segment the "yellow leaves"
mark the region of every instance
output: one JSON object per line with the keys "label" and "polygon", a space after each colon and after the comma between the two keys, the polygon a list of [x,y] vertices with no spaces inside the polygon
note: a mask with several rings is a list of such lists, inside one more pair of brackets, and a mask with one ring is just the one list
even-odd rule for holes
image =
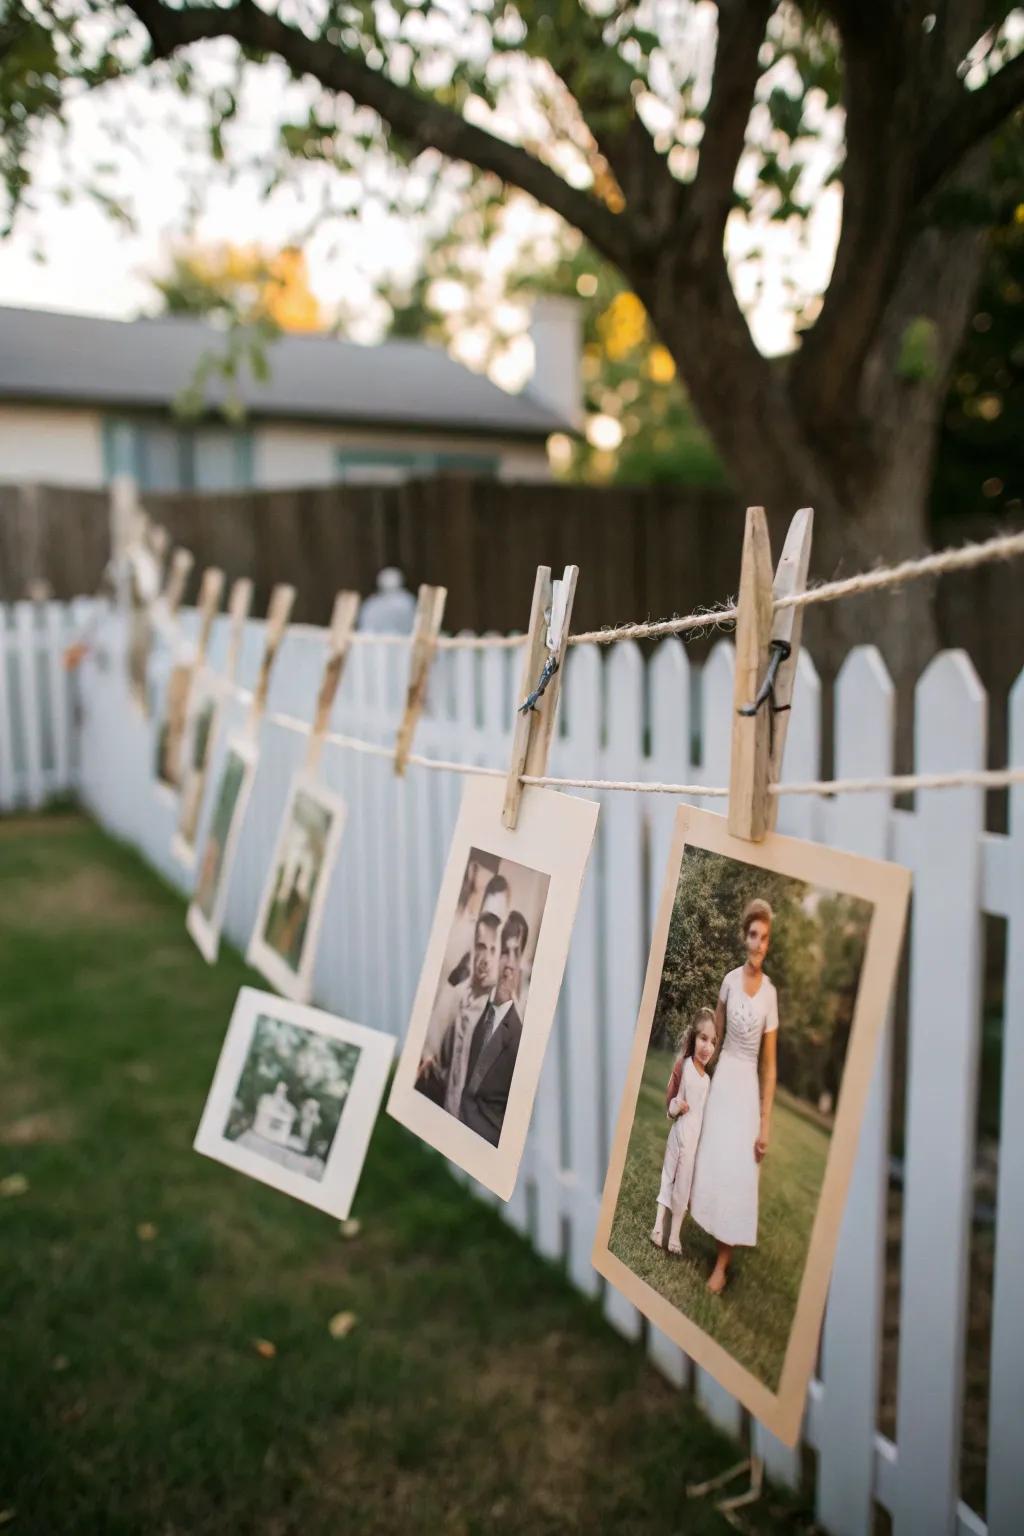
{"label": "yellow leaves", "polygon": [[617,294],[597,321],[597,330],[607,356],[614,361],[622,360],[645,340],[647,332],[647,317],[645,308],[637,296],[629,291]]}
{"label": "yellow leaves", "polygon": [[659,384],[668,384],[676,377],[676,368],[674,360],[666,347],[657,343],[649,352],[647,362],[647,373],[652,382]]}
{"label": "yellow leaves", "polygon": [[239,306],[250,320],[269,319],[285,331],[316,331],[323,328],[324,322],[319,302],[310,286],[305,253],[299,247],[289,246],[275,252],[266,250],[257,244],[234,245],[228,242],[207,247],[191,246],[180,252],[176,261],[179,271],[189,275],[197,285],[229,298]]}
{"label": "yellow leaves", "polygon": [[14,1173],[0,1180],[0,1198],[12,1198],[25,1194],[29,1188],[29,1182],[26,1176],[20,1173]]}
{"label": "yellow leaves", "polygon": [[342,1340],[353,1330],[357,1322],[356,1314],[350,1311],[343,1311],[333,1315],[328,1322],[328,1331],[331,1338],[335,1340]]}
{"label": "yellow leaves", "polygon": [[268,265],[268,278],[263,291],[263,303],[269,317],[284,330],[309,332],[321,329],[323,324],[319,302],[309,287],[308,269],[304,252],[296,247],[286,247],[270,259]]}

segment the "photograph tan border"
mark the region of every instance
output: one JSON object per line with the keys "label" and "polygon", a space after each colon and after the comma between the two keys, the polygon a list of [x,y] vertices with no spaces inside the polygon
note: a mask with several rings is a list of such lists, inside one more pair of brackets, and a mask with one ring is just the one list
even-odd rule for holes
{"label": "photograph tan border", "polygon": [[[626,1081],[623,1091],[601,1204],[592,1258],[594,1268],[785,1444],[794,1445],[798,1437],[809,1383],[815,1364],[830,1275],[880,1036],[888,1016],[901,949],[911,880],[908,869],[773,833],[757,844],[729,835],[725,817],[683,806],[677,814]],[[727,1351],[618,1259],[608,1247],[648,1050],[683,855],[688,845],[873,903],[873,907],[829,1151],[777,1394],[741,1365]]]}
{"label": "photograph tan border", "polygon": [[[177,796],[178,813],[171,845],[172,856],[189,871],[196,865],[198,836],[191,842],[182,834],[181,823],[191,795],[197,796],[196,828],[198,834],[209,773],[225,713],[226,703],[225,691],[216,675],[201,672],[194,681],[182,749],[185,761],[181,788]],[[197,768],[191,768],[194,740],[200,711],[208,701],[212,703],[212,714],[203,763]]]}
{"label": "photograph tan border", "polygon": [[[243,987],[239,991],[193,1146],[196,1151],[340,1219],[347,1218],[360,1177],[393,1057],[396,1043],[392,1037],[366,1027],[258,989]],[[224,1134],[232,1098],[250,1049],[257,1019],[263,1014],[359,1048],[361,1052],[321,1181],[314,1181],[232,1142]]]}
{"label": "photograph tan border", "polygon": [[211,916],[208,920],[193,897],[187,910],[186,927],[203,957],[210,964],[216,963],[233,862],[258,764],[258,747],[249,737],[237,735],[227,741],[201,841],[205,843],[209,830],[209,821],[216,809],[216,800],[228,756],[233,752],[243,760],[245,770],[230,822]]}
{"label": "photograph tan border", "polygon": [[[341,796],[328,789],[321,780],[305,771],[300,771],[293,778],[285,805],[246,957],[248,961],[283,995],[299,1002],[307,1002],[311,994],[316,954],[331,877],[347,815],[347,807]],[[293,969],[279,953],[262,938],[269,911],[276,877],[293,814],[296,797],[301,792],[315,800],[329,812],[331,819],[313,900],[311,904],[298,969]]]}
{"label": "photograph tan border", "polygon": [[[515,1188],[542,1064],[555,1013],[583,879],[597,824],[599,804],[534,786],[524,794],[517,828],[503,827],[504,779],[469,777],[466,782],[407,1033],[387,1106],[389,1114],[506,1201]],[[548,875],[550,880],[532,968],[526,1015],[500,1141],[496,1147],[415,1089],[415,1080],[443,966],[445,947],[454,918],[469,851],[472,846]]]}

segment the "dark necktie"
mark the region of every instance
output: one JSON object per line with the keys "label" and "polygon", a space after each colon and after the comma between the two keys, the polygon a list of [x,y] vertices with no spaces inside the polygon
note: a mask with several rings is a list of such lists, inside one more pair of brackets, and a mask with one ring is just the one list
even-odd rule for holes
{"label": "dark necktie", "polygon": [[495,1012],[493,1004],[489,1000],[474,1030],[471,1043],[466,1075],[466,1084],[471,1080],[480,1054],[490,1035],[491,1027]]}

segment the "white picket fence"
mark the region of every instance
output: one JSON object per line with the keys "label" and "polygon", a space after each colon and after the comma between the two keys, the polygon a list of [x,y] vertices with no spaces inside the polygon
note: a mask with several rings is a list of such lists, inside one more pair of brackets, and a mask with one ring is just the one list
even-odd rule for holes
{"label": "white picket fence", "polygon": [[[983,793],[968,788],[917,794],[915,811],[894,810],[887,795],[782,799],[780,830],[905,863],[913,869],[897,1432],[894,1442],[878,1432],[889,1134],[890,1048],[878,1063],[830,1295],[820,1366],[805,1415],[804,1440],[816,1453],[815,1495],[820,1523],[836,1536],[868,1536],[876,1502],[890,1512],[896,1536],[978,1533],[1013,1536],[1024,1526],[1024,1128],[1018,1097],[1024,1086],[1024,788],[1011,791],[1010,835],[986,833]],[[524,1167],[506,1218],[589,1295],[601,1290],[589,1256],[609,1142],[633,1031],[675,803],[666,797],[608,793],[574,934],[559,1015],[541,1082]],[[69,785],[103,825],[132,844],[177,887],[188,883],[170,853],[174,807],[152,783],[154,728],[132,705],[125,685],[120,621],[106,618],[95,654],[76,680],[82,719],[75,733],[59,651],[83,613],[20,605],[0,616],[0,808],[33,803]],[[462,784],[460,776],[412,768],[400,782],[382,759],[327,747],[324,772],[352,809],[331,891],[317,966],[316,1001],[397,1036],[404,1031]],[[570,652],[552,772],[605,778],[727,783],[733,658],[724,640],[696,673],[682,644],[670,638],[647,663],[633,644]],[[986,1522],[959,1499],[968,1267],[979,1070],[983,912],[1007,920],[1002,1120],[991,1354]],[[415,748],[429,755],[481,765],[505,762],[518,659],[505,650],[441,652]],[[916,766],[924,772],[986,766],[987,699],[965,654],[937,656],[921,680],[915,703]],[[226,931],[240,948],[248,937],[290,775],[301,761],[302,739],[269,720],[263,729],[259,771],[231,884]],[[893,690],[877,651],[863,646],[847,657],[836,689],[836,774],[861,778],[892,770]],[[391,742],[404,683],[406,647],[355,647],[335,710],[335,728],[372,741]],[[609,1288],[601,1298],[607,1318],[624,1335],[644,1338],[652,1360],[734,1435],[744,1432],[743,1410]],[[270,708],[309,718],[319,680],[324,632],[300,627],[289,632],[272,679]],[[786,777],[806,780],[819,774],[820,690],[812,661],[803,655],[788,742]],[[774,1476],[797,1483],[801,1460],[754,1424],[752,1439]],[[1024,761],[1024,674],[1010,698],[1011,761]],[[240,680],[255,676],[262,626],[253,622],[246,632]],[[168,656],[157,650],[151,675],[159,698]],[[221,621],[210,652],[217,667],[227,638]]]}

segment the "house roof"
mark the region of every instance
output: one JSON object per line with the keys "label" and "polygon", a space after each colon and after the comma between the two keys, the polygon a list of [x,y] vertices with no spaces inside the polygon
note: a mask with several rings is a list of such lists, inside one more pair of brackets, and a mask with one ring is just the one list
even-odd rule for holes
{"label": "house roof", "polygon": [[[251,417],[464,431],[540,439],[557,430],[573,430],[558,412],[525,392],[514,396],[453,360],[440,347],[417,341],[391,340],[371,346],[326,337],[291,333],[274,340],[268,350],[269,377],[260,383],[246,367],[235,385]],[[225,334],[202,320],[177,316],[127,321],[51,311],[0,306],[0,399],[126,408],[168,408],[192,380],[203,355],[225,355]],[[224,380],[211,380],[206,392],[210,408],[215,410],[229,392]]]}

